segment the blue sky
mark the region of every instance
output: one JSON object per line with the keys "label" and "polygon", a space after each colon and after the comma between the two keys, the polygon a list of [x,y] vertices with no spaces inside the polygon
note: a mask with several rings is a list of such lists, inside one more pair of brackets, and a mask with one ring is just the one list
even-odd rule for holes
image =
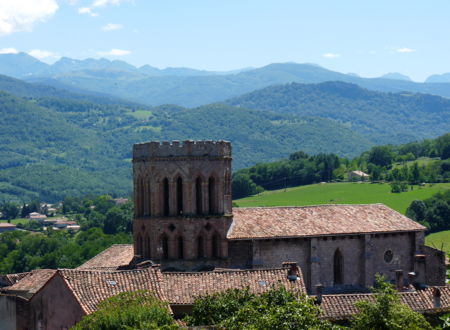
{"label": "blue sky", "polygon": [[259,67],[275,62],[315,63],[335,71],[357,74],[368,77],[379,76],[388,72],[401,72],[420,82],[433,73],[450,72],[450,1],[345,1],[239,0],[214,1],[196,0],[0,0],[0,53],[23,51],[50,63],[63,56],[81,59],[90,57],[116,59],[121,59],[137,66],[148,64],[161,68],[168,67],[188,67],[210,70],[231,70],[246,67]]}

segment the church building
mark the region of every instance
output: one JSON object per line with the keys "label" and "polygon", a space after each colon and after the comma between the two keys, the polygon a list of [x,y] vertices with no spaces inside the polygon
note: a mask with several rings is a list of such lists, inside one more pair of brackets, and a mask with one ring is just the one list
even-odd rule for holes
{"label": "church building", "polygon": [[302,207],[278,207],[232,208],[231,183],[231,143],[223,141],[174,141],[170,142],[152,142],[136,144],[133,149],[133,169],[135,212],[133,228],[135,260],[150,260],[161,265],[161,271],[192,271],[211,270],[215,268],[256,269],[278,267],[284,261],[295,262],[301,268],[307,290],[311,293],[318,284],[324,286],[326,292],[354,292],[363,291],[374,284],[375,274],[380,273],[393,281],[400,275],[406,280],[429,285],[445,285],[445,258],[442,252],[424,245],[425,227],[382,204],[360,205],[325,205]]}

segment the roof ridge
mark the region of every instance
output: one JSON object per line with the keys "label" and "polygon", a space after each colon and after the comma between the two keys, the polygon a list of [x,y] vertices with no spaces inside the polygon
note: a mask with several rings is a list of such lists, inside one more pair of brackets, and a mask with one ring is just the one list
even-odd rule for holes
{"label": "roof ridge", "polygon": [[340,203],[337,203],[333,204],[316,204],[312,205],[296,206],[266,206],[246,207],[236,207],[232,209],[282,209],[287,208],[285,209],[296,208],[311,208],[329,206],[365,206],[378,205],[382,205],[388,207],[388,206],[383,203],[367,203],[363,204],[359,203],[355,204],[345,203],[346,204]]}
{"label": "roof ridge", "polygon": [[166,275],[178,275],[182,274],[189,275],[200,275],[207,274],[228,273],[240,273],[253,272],[270,271],[274,271],[287,269],[288,268],[279,267],[277,268],[271,268],[251,269],[240,269],[220,270],[216,271],[190,272],[161,272],[161,274]]}

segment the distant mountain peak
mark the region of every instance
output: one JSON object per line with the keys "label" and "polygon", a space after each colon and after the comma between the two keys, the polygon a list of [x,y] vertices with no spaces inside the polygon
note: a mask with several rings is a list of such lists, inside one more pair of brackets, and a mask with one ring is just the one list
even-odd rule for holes
{"label": "distant mountain peak", "polygon": [[428,77],[425,82],[428,83],[449,83],[450,81],[450,73],[444,73],[440,74],[435,74]]}
{"label": "distant mountain peak", "polygon": [[380,77],[380,78],[385,79],[397,80],[412,81],[410,77],[407,76],[397,72],[390,72],[392,73],[388,73]]}

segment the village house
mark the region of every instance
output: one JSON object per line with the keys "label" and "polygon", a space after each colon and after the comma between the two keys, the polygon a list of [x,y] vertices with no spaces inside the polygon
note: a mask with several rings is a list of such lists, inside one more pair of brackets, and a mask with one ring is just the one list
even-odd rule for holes
{"label": "village house", "polygon": [[348,173],[348,181],[352,182],[353,181],[366,181],[369,179],[370,175],[359,170],[355,170]]}
{"label": "village house", "polygon": [[16,225],[10,223],[4,222],[0,222],[0,233],[8,232],[13,231],[17,230]]}
{"label": "village house", "polygon": [[28,217],[30,221],[36,221],[41,222],[43,223],[47,218],[47,216],[43,214],[41,214],[37,212],[31,212],[33,213],[29,213]]}

